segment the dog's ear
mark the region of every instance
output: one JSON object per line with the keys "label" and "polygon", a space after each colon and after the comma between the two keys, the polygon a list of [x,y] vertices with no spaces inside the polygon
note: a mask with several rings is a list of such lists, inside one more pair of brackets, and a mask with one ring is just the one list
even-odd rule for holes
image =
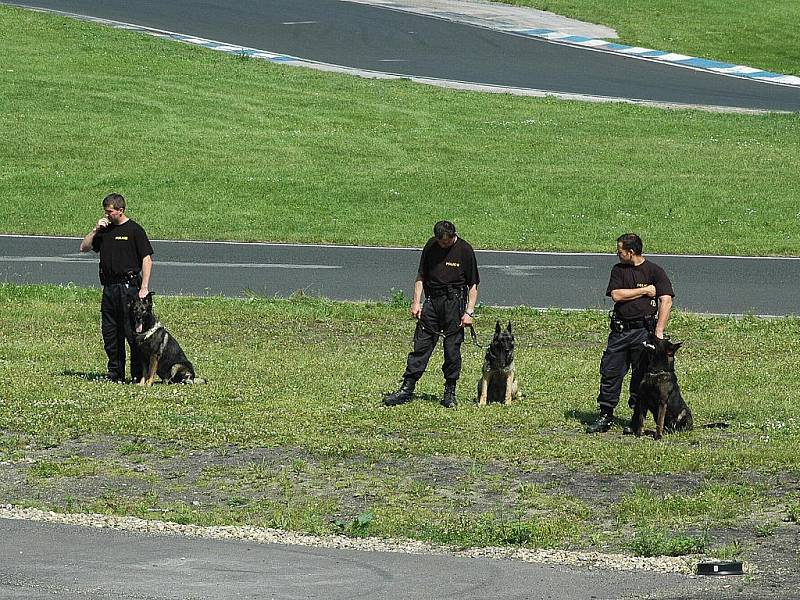
{"label": "dog's ear", "polygon": [[683,342],[675,342],[667,341],[667,352],[668,356],[674,356],[678,349],[682,348]]}
{"label": "dog's ear", "polygon": [[496,321],[495,333],[496,335],[501,333],[501,326],[499,320]]}
{"label": "dog's ear", "polygon": [[508,333],[512,334],[512,324],[510,320],[509,320],[507,325],[507,329]]}

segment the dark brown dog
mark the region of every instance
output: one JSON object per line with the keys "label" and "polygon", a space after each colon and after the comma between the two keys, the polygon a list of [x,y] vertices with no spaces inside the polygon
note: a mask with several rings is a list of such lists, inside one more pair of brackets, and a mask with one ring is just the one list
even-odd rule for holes
{"label": "dark brown dog", "polygon": [[674,369],[674,357],[683,342],[673,342],[668,339],[661,339],[652,334],[644,345],[646,350],[642,354],[640,368],[643,373],[631,426],[636,436],[641,436],[647,412],[652,413],[656,422],[655,439],[661,439],[665,431],[670,432],[691,430],[693,426],[693,416],[682,396]]}
{"label": "dark brown dog", "polygon": [[478,405],[485,405],[489,402],[501,402],[506,405],[511,403],[512,398],[518,398],[520,393],[518,381],[516,377],[514,361],[514,351],[515,343],[510,320],[506,329],[502,331],[500,321],[497,321],[494,335],[490,345],[486,352],[481,378],[478,384]]}
{"label": "dark brown dog", "polygon": [[153,312],[152,292],[143,299],[137,298],[130,300],[130,311],[135,342],[140,352],[144,366],[145,374],[139,384],[145,386],[151,386],[157,374],[164,381],[168,383],[194,383],[203,381],[196,378],[193,365],[188,359],[178,343],[160,322]]}

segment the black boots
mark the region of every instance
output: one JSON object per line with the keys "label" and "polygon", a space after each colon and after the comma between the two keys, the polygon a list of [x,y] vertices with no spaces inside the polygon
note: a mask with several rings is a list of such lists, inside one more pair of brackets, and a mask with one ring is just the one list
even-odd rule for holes
{"label": "black boots", "polygon": [[383,399],[383,404],[386,406],[394,406],[409,402],[412,398],[415,387],[416,381],[412,379],[404,379],[400,388],[395,392],[385,395]]}
{"label": "black boots", "polygon": [[445,384],[443,397],[440,404],[446,408],[453,408],[457,405],[456,394],[456,380],[447,380]]}
{"label": "black boots", "polygon": [[[406,403],[412,400],[413,394],[415,389],[416,381],[412,379],[404,379],[400,388],[395,392],[385,395],[382,402],[386,406],[395,406]],[[449,380],[445,382],[444,393],[440,402],[442,406],[449,408],[453,408],[457,405],[456,394],[456,380]]]}
{"label": "black boots", "polygon": [[613,415],[605,413],[601,413],[601,414],[596,421],[586,427],[586,433],[603,433],[608,431],[611,427],[613,423]]}

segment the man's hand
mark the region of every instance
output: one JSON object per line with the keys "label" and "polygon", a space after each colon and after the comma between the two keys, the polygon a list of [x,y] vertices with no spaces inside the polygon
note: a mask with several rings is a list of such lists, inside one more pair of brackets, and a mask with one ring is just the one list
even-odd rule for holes
{"label": "man's hand", "polygon": [[146,298],[149,293],[149,289],[146,287],[142,287],[139,289],[138,296],[141,300],[142,299]]}
{"label": "man's hand", "polygon": [[103,229],[109,226],[110,222],[107,217],[102,217],[97,223],[96,227],[94,228],[97,230]]}
{"label": "man's hand", "polygon": [[418,320],[421,318],[422,306],[419,301],[413,301],[411,307],[411,313],[412,317]]}
{"label": "man's hand", "polygon": [[469,326],[470,326],[474,323],[473,317],[466,313],[464,313],[461,318],[461,322],[460,324],[462,328]]}
{"label": "man's hand", "polygon": [[644,288],[645,291],[647,296],[651,298],[655,298],[656,296],[656,289],[654,285],[650,284]]}

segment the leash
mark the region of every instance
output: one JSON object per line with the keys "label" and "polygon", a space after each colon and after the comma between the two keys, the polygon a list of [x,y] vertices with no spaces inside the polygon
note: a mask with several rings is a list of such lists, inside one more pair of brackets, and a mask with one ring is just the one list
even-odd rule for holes
{"label": "leash", "polygon": [[478,341],[477,334],[473,325],[467,325],[463,328],[459,327],[454,330],[449,332],[433,331],[420,320],[416,321],[421,329],[432,335],[443,338],[443,339],[458,333],[463,329],[469,328],[471,340],[473,345],[484,350],[488,349],[490,345],[481,345]]}

